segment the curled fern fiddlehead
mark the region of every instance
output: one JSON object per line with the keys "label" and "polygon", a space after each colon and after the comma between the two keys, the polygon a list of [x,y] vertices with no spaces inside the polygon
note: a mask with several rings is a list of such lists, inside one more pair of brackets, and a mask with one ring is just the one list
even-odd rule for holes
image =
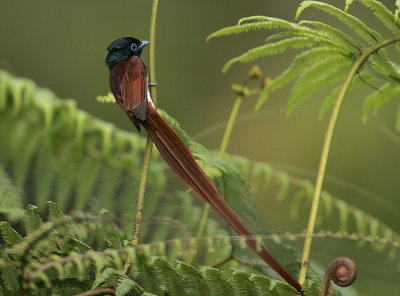
{"label": "curled fern fiddlehead", "polygon": [[323,285],[321,291],[320,296],[325,296],[329,294],[330,285],[332,281],[339,286],[344,287],[350,286],[354,282],[356,278],[357,272],[355,263],[350,259],[346,257],[339,257],[332,261],[329,265],[325,273],[323,281]]}

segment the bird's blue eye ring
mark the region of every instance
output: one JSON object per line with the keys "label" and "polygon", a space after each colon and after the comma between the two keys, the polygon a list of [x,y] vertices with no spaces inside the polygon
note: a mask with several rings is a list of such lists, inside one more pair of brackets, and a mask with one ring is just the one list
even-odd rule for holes
{"label": "bird's blue eye ring", "polygon": [[134,44],[131,44],[130,49],[135,52],[136,50],[137,52],[137,48],[138,48],[136,43],[132,43]]}

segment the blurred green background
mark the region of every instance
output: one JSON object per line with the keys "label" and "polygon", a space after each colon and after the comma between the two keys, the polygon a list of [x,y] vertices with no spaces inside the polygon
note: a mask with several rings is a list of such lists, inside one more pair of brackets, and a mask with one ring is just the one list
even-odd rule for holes
{"label": "blurred green background", "polygon": [[[18,76],[31,78],[39,85],[54,90],[59,97],[77,99],[79,108],[132,132],[133,128],[117,105],[105,105],[95,102],[95,96],[109,92],[108,71],[104,62],[107,44],[120,37],[133,36],[146,41],[149,37],[149,25],[152,0],[124,1],[26,1],[1,0],[0,13],[0,67]],[[199,142],[211,149],[218,149],[224,128],[202,133],[227,121],[235,96],[230,87],[232,83],[241,84],[246,78],[251,64],[236,65],[226,74],[221,74],[221,68],[226,61],[250,48],[260,45],[271,32],[263,31],[206,41],[209,34],[223,27],[235,24],[239,18],[252,15],[267,15],[293,21],[297,6],[302,1],[228,0],[222,1],[208,0],[164,1],[160,0],[157,45],[157,74],[159,106],[179,121],[182,127]],[[365,124],[361,120],[363,99],[367,93],[360,93],[346,98],[334,135],[324,188],[334,195],[378,218],[395,230],[399,230],[400,204],[399,194],[400,134],[394,130],[395,114],[399,100],[394,100],[385,106],[380,113]],[[319,121],[318,114],[324,93],[314,96],[289,116],[284,115],[290,88],[272,95],[258,113],[253,113],[256,97],[247,98],[241,109],[241,116],[252,114],[250,118],[237,122],[227,152],[245,156],[250,159],[282,165],[292,172],[312,180],[317,167],[328,116]],[[353,258],[359,267],[359,277],[354,286],[364,295],[395,295],[400,289],[400,276],[395,262],[367,247],[359,249],[351,242],[324,239],[314,241],[311,258],[327,265],[335,256],[348,256]],[[257,196],[257,203],[262,223],[268,228],[298,232],[305,228],[309,209],[304,207],[302,218],[296,221],[288,219],[287,207],[267,196]],[[275,77],[289,65],[295,51],[257,61],[265,76]],[[374,15],[355,3],[350,10],[372,26],[377,25]],[[311,9],[304,13],[303,18],[336,22],[324,14]],[[324,229],[338,230],[337,218],[330,224],[324,224]],[[340,7],[344,8],[344,1],[325,1]],[[382,1],[389,9],[394,10],[394,1]],[[145,51],[142,56],[146,61],[148,56]]]}

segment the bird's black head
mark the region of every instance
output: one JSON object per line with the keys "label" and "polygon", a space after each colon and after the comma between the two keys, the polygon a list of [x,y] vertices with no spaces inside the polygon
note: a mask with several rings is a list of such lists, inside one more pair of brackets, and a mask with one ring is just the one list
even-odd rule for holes
{"label": "bird's black head", "polygon": [[106,58],[106,64],[110,70],[111,70],[114,65],[121,61],[129,58],[135,55],[139,57],[141,53],[143,48],[150,43],[147,41],[140,41],[137,39],[130,37],[126,37],[115,40],[107,47],[108,54]]}

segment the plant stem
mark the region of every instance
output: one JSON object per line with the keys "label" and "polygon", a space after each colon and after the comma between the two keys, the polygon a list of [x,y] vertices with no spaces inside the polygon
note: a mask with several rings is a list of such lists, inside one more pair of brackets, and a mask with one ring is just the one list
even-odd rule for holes
{"label": "plant stem", "polygon": [[381,48],[400,40],[400,36],[395,38],[386,40],[366,51],[355,61],[346,77],[335,102],[325,135],[318,170],[317,177],[315,182],[313,195],[307,230],[303,248],[299,278],[299,283],[303,284],[305,280],[312,239],[314,231],[320,196],[323,181],[329,153],[332,138],[334,129],[344,97],[350,85],[353,78],[356,74],[362,64],[366,61],[369,56]]}
{"label": "plant stem", "polygon": [[[150,33],[149,56],[149,79],[151,83],[156,83],[155,61],[156,51],[156,38],[157,20],[158,14],[159,0],[153,0],[152,12],[150,26]],[[151,87],[150,90],[151,95],[154,105],[157,106],[157,98],[156,87]]]}
{"label": "plant stem", "polygon": [[[227,126],[225,130],[219,151],[218,158],[222,158],[226,151],[228,144],[233,128],[243,97],[239,95],[236,100],[232,109],[228,122]],[[208,216],[209,214],[210,206],[207,202],[204,206],[202,215],[199,226],[198,231],[196,235],[196,238],[202,237],[203,235]],[[189,264],[192,264],[194,260],[197,253],[198,244],[196,244],[192,255],[188,261]]]}
{"label": "plant stem", "polygon": [[226,151],[230,137],[232,133],[233,127],[236,120],[239,109],[242,102],[243,98],[242,96],[238,96],[235,102],[230,115],[226,129],[222,140],[218,155],[218,158],[222,158],[224,155]]}
{"label": "plant stem", "polygon": [[[135,246],[138,244],[140,236],[142,217],[144,209],[144,198],[145,192],[148,176],[151,159],[152,152],[153,142],[149,136],[147,136],[144,158],[141,177],[139,185],[137,205],[136,210],[136,214],[133,233],[131,242]],[[152,12],[151,16],[150,29],[149,59],[149,74],[150,82],[155,82],[155,47],[156,37],[157,17],[159,2],[159,0],[153,0]],[[155,106],[157,105],[157,96],[155,87],[151,87],[150,90],[152,100]],[[124,266],[123,273],[128,274],[130,269],[131,263],[128,258]]]}

